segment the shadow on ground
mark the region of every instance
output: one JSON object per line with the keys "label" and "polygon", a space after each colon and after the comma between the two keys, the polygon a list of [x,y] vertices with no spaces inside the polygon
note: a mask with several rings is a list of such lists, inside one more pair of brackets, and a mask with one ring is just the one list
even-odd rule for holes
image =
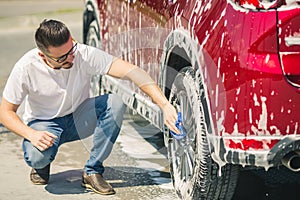
{"label": "shadow on ground", "polygon": [[[106,167],[103,177],[115,188],[132,187],[137,186],[141,186],[158,185],[158,183],[153,180],[153,176],[150,175],[148,170],[132,167],[113,167],[115,168]],[[54,194],[58,195],[69,194],[80,194],[89,192],[81,186],[82,175],[83,171],[81,168],[76,170],[70,170],[54,174],[51,174],[50,178],[49,183],[45,188],[48,192]],[[153,170],[151,174],[155,173],[157,177],[161,177],[168,178],[165,180],[170,180],[170,173]]]}
{"label": "shadow on ground", "polygon": [[296,183],[292,184],[292,183],[286,184],[288,183],[277,183],[274,185],[270,184],[269,182],[265,180],[265,174],[258,174],[250,170],[241,171],[239,178],[238,183],[233,200],[290,200],[300,200],[300,184]]}

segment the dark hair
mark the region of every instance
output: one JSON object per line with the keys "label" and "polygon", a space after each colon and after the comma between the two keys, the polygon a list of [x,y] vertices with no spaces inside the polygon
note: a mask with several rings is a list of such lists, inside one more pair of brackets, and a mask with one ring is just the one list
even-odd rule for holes
{"label": "dark hair", "polygon": [[60,46],[64,44],[69,40],[70,36],[70,32],[69,30],[64,23],[54,20],[47,20],[45,19],[40,25],[35,34],[35,41],[38,48],[43,52],[49,53],[48,47],[51,46],[56,47]]}

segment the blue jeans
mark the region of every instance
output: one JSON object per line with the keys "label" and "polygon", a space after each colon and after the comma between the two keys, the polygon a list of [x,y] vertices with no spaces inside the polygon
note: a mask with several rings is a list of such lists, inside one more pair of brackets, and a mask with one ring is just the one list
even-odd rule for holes
{"label": "blue jeans", "polygon": [[49,148],[44,151],[39,150],[31,144],[31,142],[24,138],[23,144],[24,158],[27,164],[31,167],[38,169],[44,168],[46,166],[54,160],[60,145],[64,143],[83,139],[93,134],[93,146],[90,153],[90,157],[84,167],[84,171],[88,174],[100,173],[101,174],[104,172],[103,161],[108,157],[119,134],[123,118],[125,107],[120,97],[119,96],[112,94],[105,95],[87,99],[76,109],[74,113],[61,117],[56,118],[49,120],[34,120],[28,123],[28,126],[36,130],[51,132],[57,136],[52,147]]}

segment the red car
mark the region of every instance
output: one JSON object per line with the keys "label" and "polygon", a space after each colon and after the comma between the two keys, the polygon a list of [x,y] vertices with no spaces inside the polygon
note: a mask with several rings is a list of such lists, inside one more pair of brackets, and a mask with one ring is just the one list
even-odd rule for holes
{"label": "red car", "polygon": [[93,78],[92,85],[92,93],[97,94],[102,90],[119,93],[129,107],[150,121],[163,132],[170,162],[170,170],[175,189],[181,199],[231,199],[234,193],[240,168],[244,167],[269,169],[284,165],[292,171],[300,171],[300,16],[300,0],[188,0],[109,0],[86,0],[83,21],[83,39],[85,43],[101,48],[116,56],[122,57],[146,70],[161,87],[164,93],[182,114],[184,127],[187,133],[186,137],[180,140],[174,139],[164,125],[161,113],[158,107],[138,89],[132,86],[130,91],[125,87],[126,81],[120,81],[107,76]]}

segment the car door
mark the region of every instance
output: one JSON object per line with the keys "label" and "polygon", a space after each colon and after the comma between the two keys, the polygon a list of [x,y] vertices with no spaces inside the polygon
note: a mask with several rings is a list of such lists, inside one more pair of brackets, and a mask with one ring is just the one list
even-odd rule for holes
{"label": "car door", "polygon": [[[99,6],[100,10],[102,37],[103,38],[102,43],[103,49],[113,55],[124,59],[138,66],[146,71],[152,78],[156,82],[158,82],[159,74],[160,61],[163,49],[164,42],[169,32],[169,30],[163,27],[167,21],[167,17],[165,15],[169,4],[167,0],[118,0],[114,1],[106,1]],[[158,127],[162,127],[161,113],[157,105],[135,85],[131,82],[127,80],[118,80],[108,76],[103,76],[101,80],[101,85],[105,91],[111,91],[117,93],[122,96],[126,105],[150,121]]]}

